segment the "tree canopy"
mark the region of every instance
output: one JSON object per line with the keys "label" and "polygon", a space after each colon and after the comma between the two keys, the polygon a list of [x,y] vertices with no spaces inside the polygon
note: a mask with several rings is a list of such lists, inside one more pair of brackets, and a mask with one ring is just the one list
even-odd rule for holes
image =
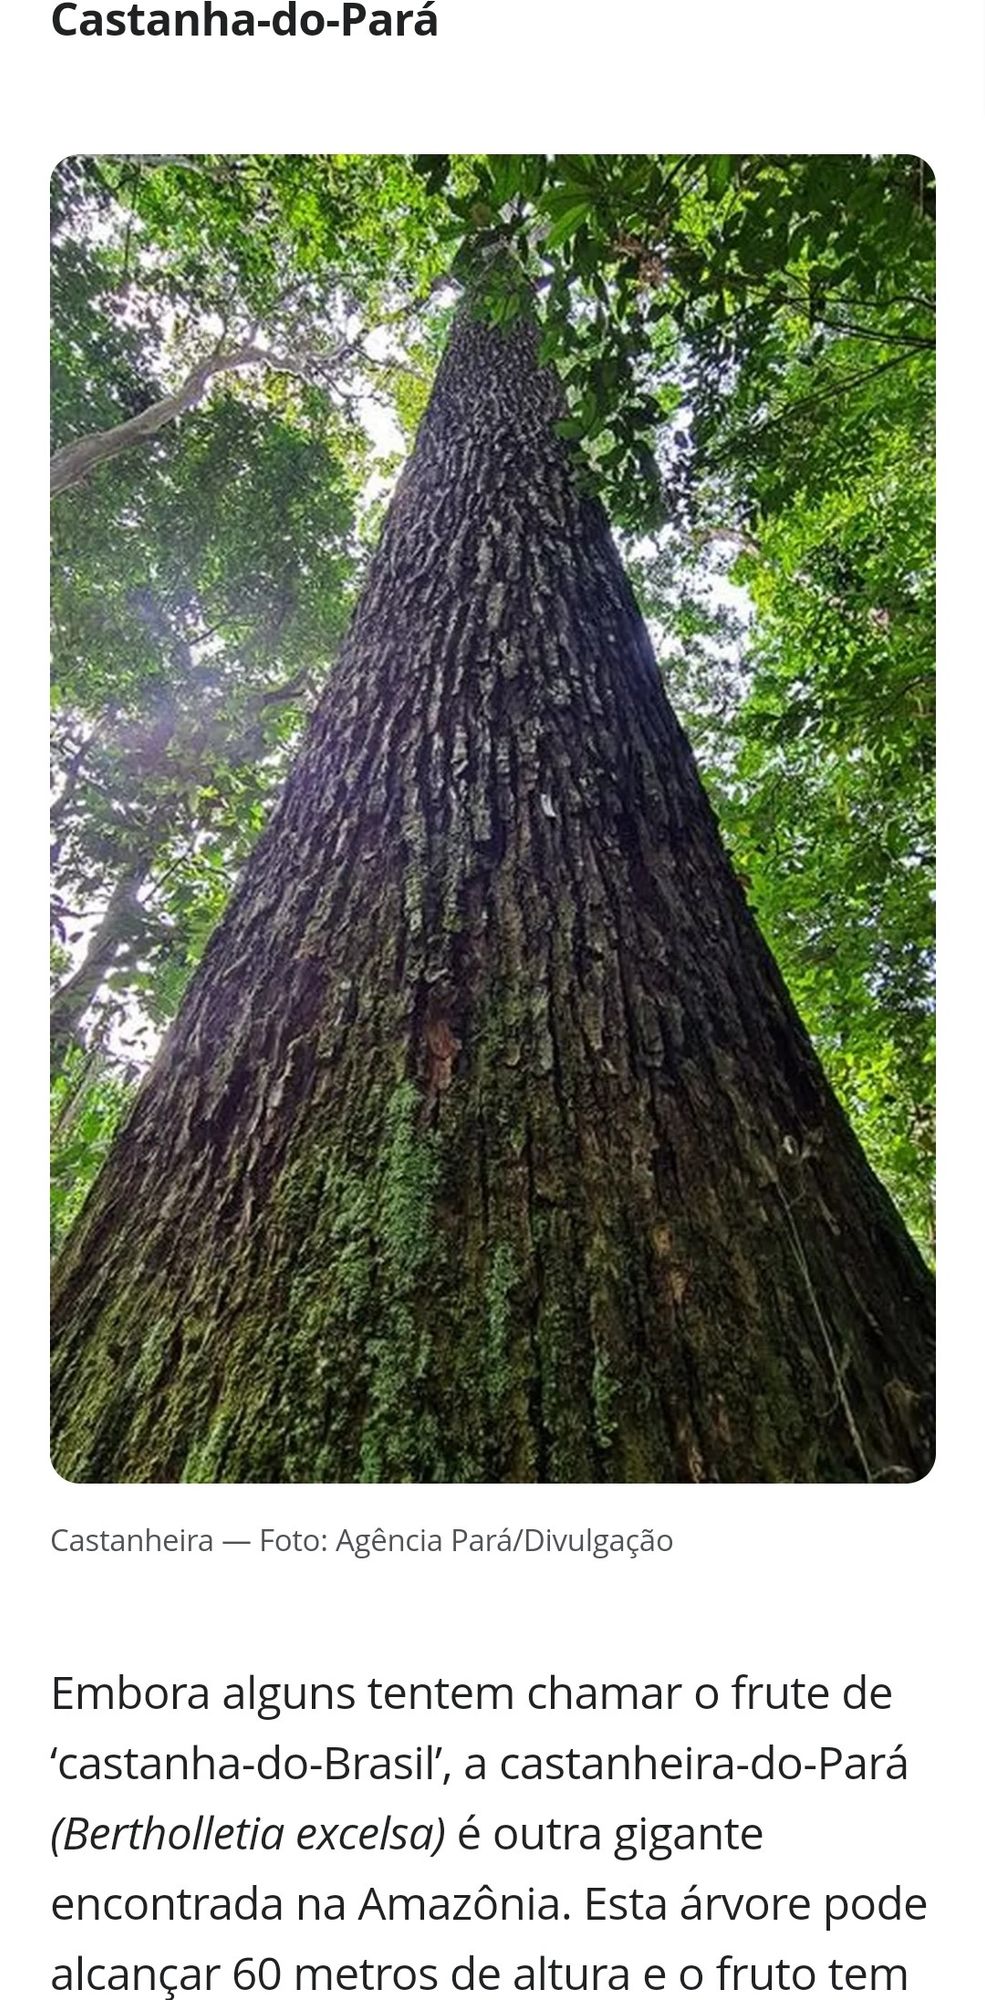
{"label": "tree canopy", "polygon": [[167,1024],[282,781],[312,699],[331,669],[383,503],[417,425],[460,288],[495,322],[533,315],[566,389],[564,429],[621,536],[671,692],[761,926],[868,1154],[925,1246],[931,1231],[934,188],[927,168],[906,157],[471,156],[133,156],[64,161],[52,178],[54,1236],[72,1219],[157,1033]]}

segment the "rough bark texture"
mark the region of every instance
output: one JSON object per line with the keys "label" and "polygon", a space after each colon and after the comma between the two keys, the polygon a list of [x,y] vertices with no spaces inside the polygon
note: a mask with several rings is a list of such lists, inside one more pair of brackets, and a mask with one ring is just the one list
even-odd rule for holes
{"label": "rough bark texture", "polygon": [[583,495],[556,429],[560,394],[524,326],[503,335],[460,315],[344,650],[287,789],[62,1258],[55,1291],[54,1463],[81,1480],[538,1481],[858,1480],[914,1476],[929,1465],[930,1287],[926,1272],[831,1094],[731,870],[599,507]]}

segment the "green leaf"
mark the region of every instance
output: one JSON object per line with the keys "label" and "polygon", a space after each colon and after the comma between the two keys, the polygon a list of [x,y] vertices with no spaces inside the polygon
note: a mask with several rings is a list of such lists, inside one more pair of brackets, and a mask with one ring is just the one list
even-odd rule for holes
{"label": "green leaf", "polygon": [[709,157],[706,167],[706,177],[709,195],[714,202],[720,200],[727,191],[732,175],[734,163],[733,155],[718,155]]}
{"label": "green leaf", "polygon": [[545,240],[545,248],[549,250],[556,248],[568,241],[591,213],[591,205],[588,201],[580,200],[568,208],[561,214],[548,233]]}

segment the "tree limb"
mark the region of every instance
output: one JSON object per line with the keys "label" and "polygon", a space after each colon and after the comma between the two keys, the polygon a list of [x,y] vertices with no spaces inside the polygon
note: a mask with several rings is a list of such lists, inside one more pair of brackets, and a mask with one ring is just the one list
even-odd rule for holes
{"label": "tree limb", "polygon": [[99,926],[94,933],[82,962],[54,994],[51,1005],[51,1061],[52,1075],[59,1071],[76,1039],[81,1021],[115,959],[121,943],[136,930],[142,916],[139,893],[147,874],[150,858],[140,855],[119,877]]}
{"label": "tree limb", "polygon": [[153,436],[200,401],[211,381],[218,375],[258,365],[275,372],[296,374],[312,380],[323,376],[326,367],[343,361],[357,344],[350,342],[329,354],[308,353],[286,354],[248,343],[229,349],[218,349],[193,368],[176,391],[157,400],[135,416],[105,430],[85,435],[60,448],[51,458],[51,497],[81,482],[96,466],[129,450]]}

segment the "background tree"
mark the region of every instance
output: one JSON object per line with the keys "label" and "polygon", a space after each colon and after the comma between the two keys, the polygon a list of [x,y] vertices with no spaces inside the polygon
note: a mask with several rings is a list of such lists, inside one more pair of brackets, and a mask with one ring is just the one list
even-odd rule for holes
{"label": "background tree", "polygon": [[[249,198],[240,178],[208,167],[209,202],[186,215],[161,172],[131,163],[67,163],[53,177],[53,418],[56,461],[63,467],[81,442],[99,446],[167,399],[169,381],[215,350],[217,314],[226,330],[219,344],[258,342],[257,315],[268,309],[263,339],[281,338],[288,363],[208,376],[209,402],[117,449],[92,451],[84,485],[74,476],[53,509],[54,794],[53,1232],[61,1239],[158,1030],[168,1021],[283,775],[285,761],[343,628],[361,558],[354,503],[366,471],[367,440],[340,385],[332,395],[309,357],[343,349],[338,296],[314,304],[257,252],[263,231],[242,226]],[[168,218],[154,233],[139,207],[141,195]],[[122,179],[130,204],[122,207],[111,190]]]}

